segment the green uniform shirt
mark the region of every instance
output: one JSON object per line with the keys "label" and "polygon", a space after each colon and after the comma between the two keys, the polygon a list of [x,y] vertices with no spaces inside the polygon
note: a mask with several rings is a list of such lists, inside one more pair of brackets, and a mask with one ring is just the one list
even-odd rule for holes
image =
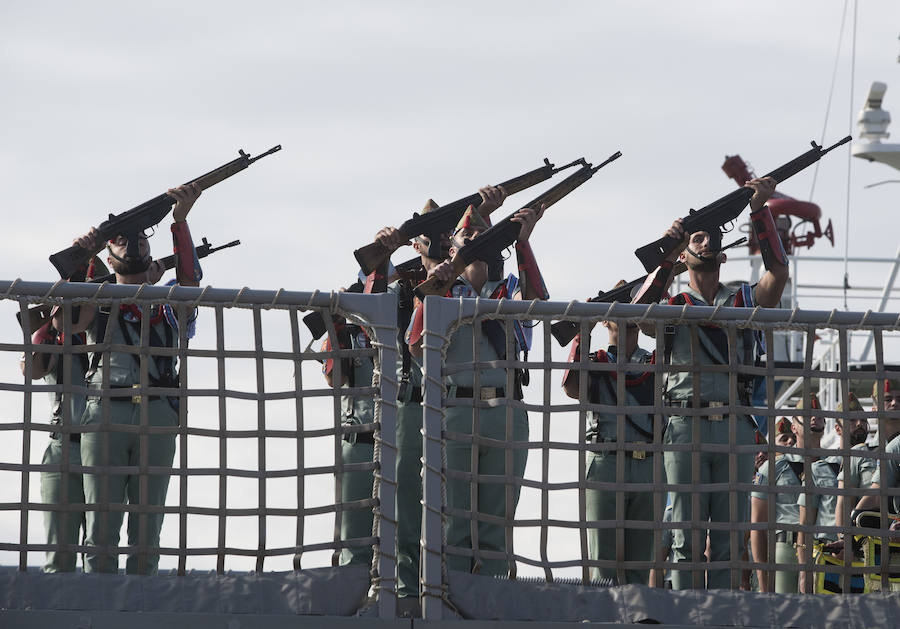
{"label": "green uniform shirt", "polygon": [[[691,345],[691,325],[674,326],[674,332],[669,360],[671,365],[688,366],[696,363],[701,365],[728,364],[727,336],[725,329],[697,327],[699,355],[694,358]],[[699,383],[701,401],[729,402],[729,374],[705,371],[695,375],[689,372],[668,373],[666,393],[670,399],[683,400],[691,399],[695,378]],[[738,293],[720,283],[713,303],[707,304],[699,293],[689,286],[682,292],[689,295],[694,305],[729,306],[740,306],[753,307],[753,303],[744,303],[752,298],[752,289],[747,285]],[[739,363],[746,363],[745,344],[752,342],[752,332],[744,332],[738,331],[736,345]],[[676,296],[669,303],[679,303]],[[719,338],[722,344],[717,344],[713,339]]]}
{"label": "green uniform shirt", "polygon": [[[403,336],[409,324],[409,319],[401,321],[399,318],[401,314],[398,306],[398,322],[400,333],[397,344],[398,357],[397,372],[398,382],[402,381],[403,375],[403,362],[404,348],[408,352],[408,347]],[[422,378],[421,367],[411,356],[409,362],[409,385],[416,387],[421,387]],[[400,304],[404,298],[400,281],[396,281],[388,285],[387,292],[396,295]],[[410,305],[409,316],[414,312]]]}
{"label": "green uniform shirt", "polygon": [[[878,468],[873,477],[873,483],[878,483],[880,487],[892,488],[898,486],[898,479],[900,479],[900,460],[886,460]],[[885,453],[888,454],[900,455],[900,435],[896,435],[885,447]],[[900,496],[893,496],[891,499],[893,513],[900,513]]]}
{"label": "green uniform shirt", "polygon": [[[342,395],[341,400],[344,416],[344,420],[352,423],[369,424],[374,422],[374,398],[372,394],[363,394],[359,395]],[[351,387],[355,388],[372,386],[374,370],[374,362],[372,358],[367,356],[355,356],[350,359],[352,372],[345,388]],[[369,340],[364,331],[357,326],[352,326],[350,337],[352,349],[370,348]]]}
{"label": "green uniform shirt", "polygon": [[[837,481],[843,481],[845,487],[850,488],[869,488],[872,484],[877,467],[877,459],[868,457],[856,456],[851,456],[849,469],[845,469],[843,466],[837,476]],[[853,446],[852,450],[858,450],[868,452],[876,450],[878,448],[868,446],[864,443]],[[840,457],[842,462],[844,457]]]}
{"label": "green uniform shirt", "polygon": [[[776,523],[791,524],[799,524],[799,508],[796,494],[788,493],[776,493],[775,513],[776,517]],[[790,464],[789,454],[775,458],[775,486],[800,486],[801,482]],[[754,479],[754,484],[760,487],[768,487],[769,481],[769,465],[767,460],[759,469]],[[763,491],[755,490],[751,492],[751,497],[767,501],[772,494]]]}
{"label": "green uniform shirt", "polygon": [[[615,406],[617,402],[617,372],[591,371],[589,375],[589,402],[596,404]],[[642,372],[626,372],[625,404],[629,406],[649,406],[653,404],[653,374]],[[587,436],[589,441],[599,440],[615,441],[617,437],[617,415],[613,412],[590,411],[588,415]],[[653,431],[653,415],[646,413],[628,413],[625,422],[625,440],[630,443],[639,442],[651,442]],[[638,363],[651,363],[652,354],[638,346],[627,362]],[[603,362],[616,363],[615,347],[610,347],[608,352],[598,351],[595,356],[598,361]]]}
{"label": "green uniform shirt", "polygon": [[[472,324],[461,325],[453,334],[447,349],[444,365],[448,367],[474,362],[473,341],[474,333]],[[480,298],[491,298],[505,280],[487,281],[478,293],[465,279],[461,278],[452,289],[452,297]],[[504,368],[480,369],[479,387],[507,387],[507,372]],[[488,333],[483,324],[478,347],[478,362],[494,361],[502,359],[489,339]],[[474,387],[474,369],[468,369],[459,372],[447,374],[444,378],[446,384],[467,387]]]}
{"label": "green uniform shirt", "polygon": [[[811,466],[812,480],[814,485],[819,488],[830,488],[836,490],[832,493],[820,494],[800,494],[797,499],[798,504],[809,509],[817,509],[815,526],[835,526],[837,475],[841,459],[840,457],[830,457],[812,462]],[[836,540],[836,533],[826,532],[816,532],[816,539]]]}
{"label": "green uniform shirt", "polygon": [[[140,357],[134,354],[119,352],[102,353],[95,373],[91,375],[89,382],[90,386],[101,387],[105,361],[109,360],[109,387],[128,387],[140,383]],[[112,344],[140,346],[141,321],[132,321],[130,315],[124,315],[126,330],[122,330],[121,319],[111,325],[111,337],[104,340]],[[177,335],[165,319],[151,325],[151,343],[154,336],[165,345],[167,337],[172,340],[167,347],[178,347]],[[167,357],[149,355],[148,371],[151,382],[160,378],[159,365],[171,365],[174,377],[174,360]],[[88,344],[98,343],[98,326],[103,321],[95,321],[95,325],[90,326],[86,332]],[[115,317],[118,313],[111,313],[109,317]],[[167,382],[166,386],[173,386]]]}

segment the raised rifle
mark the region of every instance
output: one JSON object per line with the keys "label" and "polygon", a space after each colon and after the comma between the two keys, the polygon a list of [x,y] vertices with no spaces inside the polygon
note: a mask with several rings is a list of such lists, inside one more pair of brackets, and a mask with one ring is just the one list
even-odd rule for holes
{"label": "raised rifle", "polygon": [[[236,246],[241,244],[240,240],[235,240],[217,247],[213,247],[208,241],[206,237],[202,237],[202,245],[195,247],[195,252],[198,259],[204,258],[211,254],[224,249]],[[176,255],[173,254],[154,261],[161,263],[165,270],[171,270],[176,265]],[[115,274],[113,273],[107,275],[94,278],[90,280],[90,283],[101,283],[106,282],[115,283],[116,279]]]}
{"label": "raised rifle", "polygon": [[[47,324],[54,306],[47,304],[30,307],[28,313],[32,332]],[[215,248],[208,242],[207,238],[203,236],[201,245],[195,247],[195,252],[199,260],[221,250],[239,245],[241,240],[235,240]],[[92,278],[88,283],[116,283],[116,275],[112,274]],[[168,270],[174,268],[176,261],[175,254],[157,260]],[[16,313],[17,318],[21,326],[21,313]]]}
{"label": "raised rifle", "polygon": [[[737,218],[749,202],[754,193],[752,189],[742,187],[724,196],[699,210],[691,210],[682,220],[685,233],[717,230]],[[825,150],[813,140],[812,149],[768,173],[765,177],[772,177],[778,184],[820,160],[824,155],[851,140],[851,136],[847,136]],[[681,245],[681,240],[666,236],[635,250],[635,254],[649,273],[654,270],[665,257]]]}
{"label": "raised rifle", "polygon": [[[514,212],[489,228],[459,249],[450,261],[454,275],[448,282],[442,282],[434,275],[416,287],[416,294],[421,300],[427,295],[444,295],[467,266],[476,261],[490,261],[501,251],[514,243],[518,237],[521,227],[520,223],[511,220],[517,212]],[[579,162],[581,168],[522,207],[539,211],[542,206],[549,208],[588,180],[602,167],[620,157],[622,153],[617,151],[598,166],[593,166],[582,158]]]}
{"label": "raised rifle", "polygon": [[[475,193],[424,214],[414,213],[412,217],[401,224],[398,230],[404,238],[410,240],[420,235],[428,237],[430,241],[428,253],[429,257],[441,259],[440,243],[441,235],[452,230],[470,205],[477,207],[482,201],[480,194]],[[577,160],[557,168],[545,157],[543,166],[499,184],[508,196],[538,184],[550,178],[556,173],[579,164],[584,160]],[[367,275],[389,259],[392,252],[376,241],[353,251],[363,273]]]}
{"label": "raised rifle", "polygon": [[[119,235],[135,235],[159,223],[171,210],[177,200],[166,192],[162,194],[118,215],[110,214],[108,219],[102,222],[98,228],[97,241],[101,242]],[[187,183],[198,185],[203,191],[245,169],[251,164],[268,155],[280,150],[282,146],[278,145],[261,154],[253,157],[239,149],[239,157]],[[50,260],[63,278],[70,278],[89,261],[93,253],[77,245],[73,245],[50,256]],[[130,238],[128,255],[137,256],[137,238]]]}
{"label": "raised rifle", "polygon": [[[644,285],[649,276],[648,274],[605,292],[601,291],[595,296],[588,299],[587,303],[631,303],[634,290]],[[561,346],[567,346],[579,332],[580,324],[573,321],[564,320],[551,323],[551,333]],[[671,273],[673,277],[685,271],[687,267],[684,263],[679,261],[672,266]],[[745,236],[722,248],[722,251],[743,244],[748,240]]]}

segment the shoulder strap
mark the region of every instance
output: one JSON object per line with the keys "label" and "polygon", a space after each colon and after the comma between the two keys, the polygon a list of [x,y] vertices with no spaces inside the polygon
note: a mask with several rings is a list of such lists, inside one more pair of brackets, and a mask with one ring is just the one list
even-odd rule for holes
{"label": "shoulder strap", "polygon": [[794,473],[798,479],[802,481],[804,472],[804,463],[801,461],[788,461],[788,463]]}
{"label": "shoulder strap", "polygon": [[[93,323],[94,329],[95,343],[99,345],[104,342],[106,330],[110,313],[102,308],[98,308]],[[85,380],[89,380],[97,371],[102,355],[102,350],[98,349],[92,353],[89,366],[85,376]]]}

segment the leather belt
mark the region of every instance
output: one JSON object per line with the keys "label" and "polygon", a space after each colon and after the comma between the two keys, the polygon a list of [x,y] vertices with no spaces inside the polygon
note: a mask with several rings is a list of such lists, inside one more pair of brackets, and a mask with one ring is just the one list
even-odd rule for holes
{"label": "leather belt", "polygon": [[[136,384],[129,386],[111,386],[110,389],[123,391],[120,393],[111,392],[105,395],[95,394],[89,394],[86,399],[97,399],[108,398],[114,401],[129,401],[122,398],[131,398],[130,401],[133,404],[140,404],[142,396],[139,394],[130,394],[123,392],[126,390],[140,389],[141,385]],[[165,396],[151,395],[146,397],[150,401],[160,400],[165,398]]]}
{"label": "leather belt", "polygon": [[[630,457],[636,460],[643,460],[653,453],[640,450],[634,450],[630,451],[625,451],[625,456]],[[599,439],[595,436],[589,440],[595,443],[615,443],[618,441],[614,439]],[[646,442],[629,442],[632,443],[648,443]]]}
{"label": "leather belt", "polygon": [[343,441],[353,444],[358,444],[362,443],[374,445],[374,432],[351,432],[343,435]]}
{"label": "leather belt", "polygon": [[793,544],[796,542],[797,537],[797,533],[794,531],[777,531],[775,538],[776,542],[780,542],[784,543]]}
{"label": "leather belt", "polygon": [[[69,433],[69,441],[71,442],[80,443],[81,439],[81,433]],[[51,433],[50,438],[56,440],[60,440],[62,433]]]}
{"label": "leather belt", "polygon": [[[666,404],[673,407],[690,408],[694,408],[693,400],[689,399],[685,400],[679,400],[668,400]],[[704,408],[715,408],[724,407],[730,405],[726,402],[712,401],[701,401],[699,407]],[[716,414],[712,415],[702,415],[699,417],[713,421],[720,421],[724,419],[725,415],[723,414]]]}
{"label": "leather belt", "polygon": [[470,398],[477,397],[481,400],[487,400],[505,397],[505,389],[502,387],[480,387],[478,396],[474,396],[474,389],[470,387],[461,387],[457,386],[455,389],[455,398]]}

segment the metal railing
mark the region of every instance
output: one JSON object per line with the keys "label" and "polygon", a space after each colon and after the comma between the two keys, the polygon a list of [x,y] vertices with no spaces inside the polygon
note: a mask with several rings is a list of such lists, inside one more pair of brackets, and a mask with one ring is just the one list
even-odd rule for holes
{"label": "metal railing", "polygon": [[[740,434],[746,415],[762,416],[761,431],[773,435],[779,416],[811,415],[776,404],[776,378],[804,378],[800,393],[807,399],[812,378],[837,382],[846,405],[851,379],[881,379],[899,376],[885,367],[884,340],[900,330],[897,314],[605,304],[426,298],[423,349],[421,611],[425,619],[440,619],[459,604],[448,565],[463,560],[492,575],[499,562],[509,576],[592,583],[594,570],[612,569],[621,580],[625,570],[727,570],[731,585],[739,585],[742,570],[834,572],[844,579],[856,574],[877,575],[886,588],[891,575],[876,567],[805,565],[792,567],[740,558],[745,533],[763,529],[774,549],[776,530],[815,534],[872,534],[858,527],[774,523],[774,500],[770,500],[770,521],[755,523],[739,518],[749,490],[823,497],[839,493],[806,481],[798,490],[754,485],[752,477],[738,477],[739,463],[762,449],[773,462],[776,455],[838,456],[849,466],[851,451],[748,443]],[[328,565],[327,553],[372,546],[372,595],[380,618],[397,615],[396,462],[397,448],[396,299],[391,295],[58,284],[0,281],[0,304],[27,317],[28,306],[39,303],[63,306],[65,341],[42,350],[70,363],[82,352],[132,353],[146,366],[156,356],[177,356],[181,377],[176,386],[153,385],[145,378],[134,392],[139,421],[131,428],[108,420],[99,426],[83,425],[66,415],[61,425],[51,425],[42,394],[94,395],[105,401],[119,394],[107,373],[98,392],[74,382],[48,385],[0,370],[0,392],[7,414],[0,424],[7,444],[0,460],[0,552],[23,569],[42,563],[44,551],[99,552],[102,545],[43,543],[38,513],[123,512],[141,519],[137,543],[106,548],[116,555],[161,556],[160,565],[180,573],[213,565],[218,573],[239,569],[304,569]],[[613,362],[601,365],[583,356],[574,364],[551,339],[550,323],[561,319],[577,322],[586,348],[597,321],[619,322],[621,347],[627,322],[639,322],[657,337],[640,343],[664,356],[667,327],[717,326],[724,330],[731,359],[718,365]],[[160,302],[172,305],[180,322],[178,347],[72,344],[72,308],[103,306],[115,314],[123,304],[136,304],[144,313]],[[165,504],[96,502],[88,505],[46,504],[35,497],[37,474],[67,471],[84,475],[133,475],[144,488],[153,476],[174,476]],[[709,417],[709,407],[674,407],[662,388],[666,376],[679,373],[724,375],[729,385],[729,403],[715,410],[727,428],[723,443],[673,443],[665,436],[669,416]],[[838,337],[836,371],[814,366],[810,342],[802,368],[780,368],[766,362],[743,364],[736,358],[743,330],[759,331],[770,344],[776,330],[797,330],[811,339],[824,330]],[[41,433],[135,435],[139,445],[136,462],[123,466],[36,463],[45,444]],[[364,328],[370,347],[313,350],[299,318],[307,310],[322,311],[329,338],[339,338],[332,315],[341,315]],[[624,403],[626,375],[641,370],[653,375],[653,401],[636,408],[652,417],[652,437],[640,444],[626,442],[627,414],[636,410]],[[670,530],[683,530],[700,548],[709,530],[726,533],[731,554],[708,561],[696,552],[677,565],[655,553]],[[663,522],[668,492],[683,491],[696,506],[710,494],[726,495],[728,518],[717,523],[699,517]],[[848,335],[858,329],[874,333],[875,368],[863,375],[849,371],[846,349]],[[341,396],[374,396],[373,422],[347,426]],[[346,435],[374,434],[372,462],[346,463],[341,458]],[[341,539],[341,521],[359,507],[373,510],[372,536]],[[26,370],[34,359],[29,334],[15,331],[0,338],[7,365],[24,351]],[[149,439],[163,435],[175,440],[178,455],[172,467],[149,465]],[[687,487],[667,479],[664,456],[673,452],[688,452],[693,478]],[[649,560],[625,559],[626,535],[635,530],[651,531],[654,554]],[[155,396],[179,399],[178,425],[153,426],[150,409]],[[617,436],[614,441],[591,441],[587,423],[591,412],[615,415]],[[352,473],[372,474],[372,498],[344,502],[341,486]],[[614,405],[590,399],[588,384],[597,373],[618,375]],[[588,518],[585,496],[605,491],[616,493],[616,517]],[[373,382],[341,387],[343,365],[373,360]],[[652,517],[626,518],[624,496],[633,491],[652,495]],[[867,415],[886,427],[900,412],[825,410],[821,415],[846,421]],[[494,452],[497,468],[460,468],[448,454],[448,442],[475,461]],[[599,453],[615,455],[613,478],[587,477],[588,460]],[[768,384],[766,404],[752,405],[738,395],[738,384],[749,380]],[[592,530],[615,539],[615,559],[593,557],[589,541]],[[638,454],[652,461],[647,481],[627,481],[624,465]],[[723,477],[703,478],[699,467],[706,454],[722,454],[727,470]],[[577,401],[565,398],[560,386],[563,372],[571,367],[582,385]],[[471,328],[471,360],[447,350],[455,335]],[[508,351],[493,355],[484,323],[497,321]],[[515,354],[516,322],[534,338],[529,357]],[[885,452],[887,429],[881,428],[878,448],[860,455],[890,463],[898,458]],[[147,540],[150,516],[166,515],[158,548]],[[320,385],[319,361],[335,360],[335,385]],[[186,343],[187,316],[198,308],[196,339]],[[473,391],[466,398],[452,376],[470,373]],[[490,370],[503,372],[504,383],[490,382],[490,394],[479,393]],[[884,512],[899,490],[884,487],[877,492]],[[499,504],[470,508],[499,487]],[[448,482],[457,496],[461,486],[469,501],[448,503]],[[453,422],[470,411],[473,421],[468,432]],[[531,382],[517,395],[521,369],[530,371]],[[448,542],[448,530],[455,526],[464,541]],[[841,493],[855,500],[867,490],[849,488]],[[528,437],[516,432],[526,412]],[[149,339],[149,317],[143,316],[141,332]],[[888,548],[887,530],[875,535]],[[483,434],[492,422],[499,436]],[[699,432],[707,418],[690,428]]]}

